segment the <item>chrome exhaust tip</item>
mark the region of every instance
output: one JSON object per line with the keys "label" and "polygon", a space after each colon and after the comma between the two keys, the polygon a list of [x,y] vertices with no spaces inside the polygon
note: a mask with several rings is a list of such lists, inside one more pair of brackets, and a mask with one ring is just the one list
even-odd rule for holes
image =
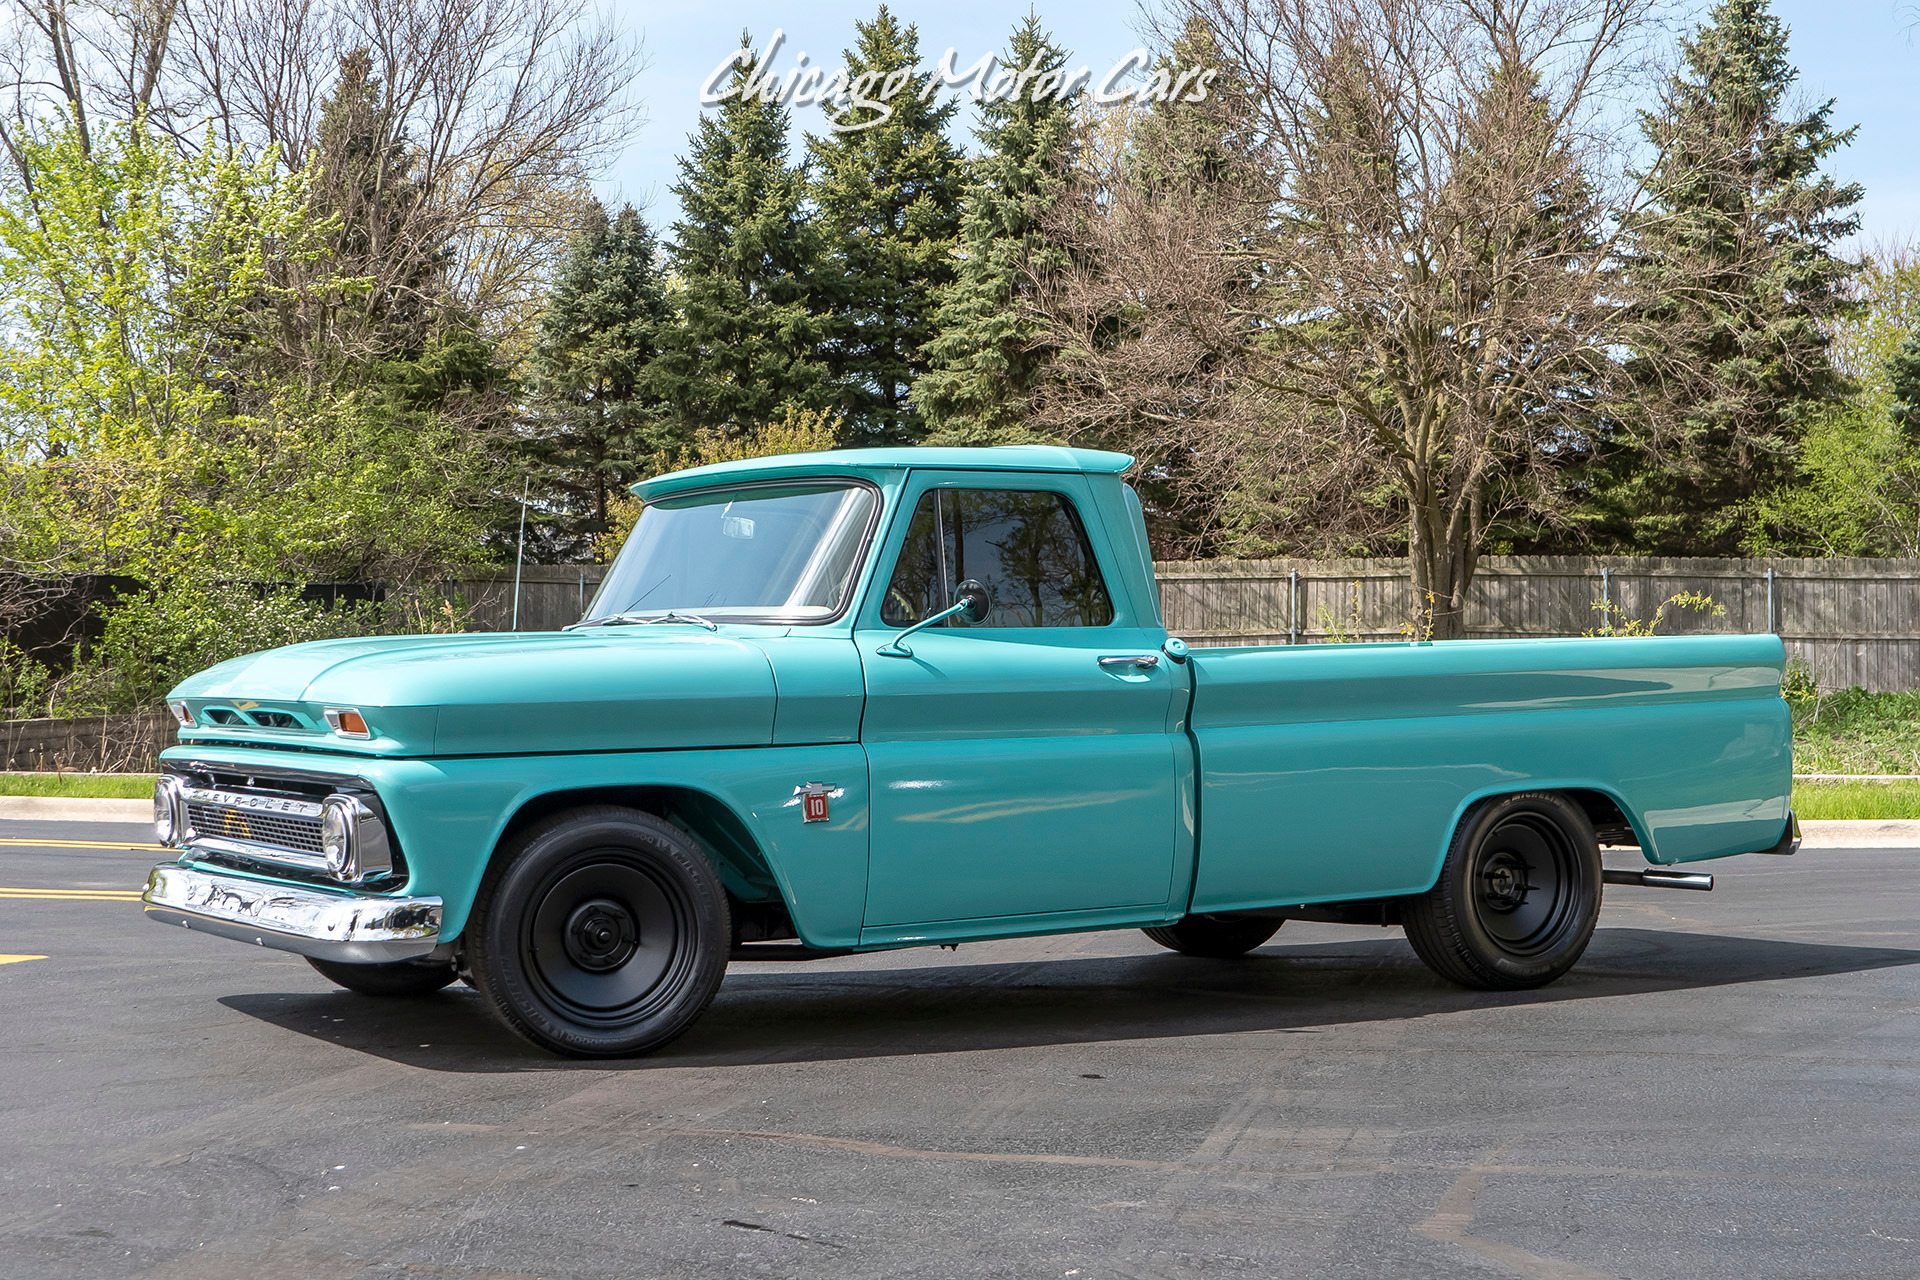
{"label": "chrome exhaust tip", "polygon": [[1710,874],[1650,869],[1645,870],[1603,869],[1603,882],[1607,884],[1632,885],[1643,887],[1711,891],[1714,886],[1714,877]]}

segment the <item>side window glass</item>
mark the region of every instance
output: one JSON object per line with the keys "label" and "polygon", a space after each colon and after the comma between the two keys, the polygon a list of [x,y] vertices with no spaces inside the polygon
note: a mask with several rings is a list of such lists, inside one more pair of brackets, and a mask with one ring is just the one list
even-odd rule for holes
{"label": "side window glass", "polygon": [[1114,621],[1111,601],[1077,512],[1063,494],[1031,490],[943,489],[926,492],[918,502],[882,606],[882,620],[893,626],[907,626],[949,606],[957,583],[972,578],[987,587],[993,603],[984,627],[1100,626]]}
{"label": "side window glass", "polygon": [[929,492],[923,496],[917,506],[882,605],[882,620],[890,626],[907,626],[947,607],[950,589],[953,584],[944,570],[945,543],[936,534],[941,507],[939,492]]}

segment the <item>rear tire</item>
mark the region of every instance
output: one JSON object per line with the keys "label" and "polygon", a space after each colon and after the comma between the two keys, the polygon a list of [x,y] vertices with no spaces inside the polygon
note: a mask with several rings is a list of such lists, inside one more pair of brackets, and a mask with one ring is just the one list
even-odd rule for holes
{"label": "rear tire", "polygon": [[1473,807],[1459,825],[1435,886],[1424,895],[1407,901],[1402,914],[1405,931],[1418,956],[1437,974],[1463,986],[1487,991],[1538,987],[1559,978],[1578,961],[1592,937],[1601,903],[1601,859],[1591,823],[1579,806],[1559,794],[1535,792],[1493,797]]}
{"label": "rear tire", "polygon": [[385,963],[343,963],[308,957],[309,964],[323,976],[337,985],[360,994],[377,997],[399,997],[422,996],[438,991],[454,982],[459,977],[452,962],[414,959]]}
{"label": "rear tire", "polygon": [[732,929],[727,895],[714,869],[688,836],[660,818],[632,809],[593,806],[558,815],[530,828],[500,852],[477,897],[467,932],[467,966],[473,986],[500,1020],[521,1036],[556,1053],[580,1057],[626,1057],[650,1052],[680,1035],[709,1005],[725,974]]}
{"label": "rear tire", "polygon": [[1194,915],[1185,918],[1170,926],[1143,929],[1146,936],[1162,946],[1187,955],[1209,958],[1229,958],[1242,955],[1262,945],[1279,930],[1283,921],[1247,918],[1228,919]]}

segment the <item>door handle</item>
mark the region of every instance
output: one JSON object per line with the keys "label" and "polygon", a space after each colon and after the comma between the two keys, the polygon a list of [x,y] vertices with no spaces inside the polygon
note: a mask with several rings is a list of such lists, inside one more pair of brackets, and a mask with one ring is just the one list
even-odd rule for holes
{"label": "door handle", "polygon": [[1141,671],[1151,670],[1159,665],[1160,658],[1158,654],[1149,654],[1114,656],[1103,656],[1098,658],[1098,664],[1102,669],[1111,670],[1122,668],[1130,668]]}

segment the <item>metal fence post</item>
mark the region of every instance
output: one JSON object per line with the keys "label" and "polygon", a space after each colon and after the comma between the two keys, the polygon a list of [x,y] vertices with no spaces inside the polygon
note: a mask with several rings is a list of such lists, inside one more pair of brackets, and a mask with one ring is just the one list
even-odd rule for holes
{"label": "metal fence post", "polygon": [[1766,608],[1767,626],[1770,633],[1778,633],[1775,581],[1776,573],[1773,567],[1769,565],[1766,572]]}
{"label": "metal fence post", "polygon": [[522,568],[524,557],[524,538],[527,502],[527,494],[531,491],[529,478],[521,503],[515,565],[511,626],[510,630],[517,632],[519,614]]}
{"label": "metal fence post", "polygon": [[1290,618],[1289,645],[1297,644],[1299,639],[1299,570],[1292,570],[1289,574],[1290,587],[1289,594]]}

